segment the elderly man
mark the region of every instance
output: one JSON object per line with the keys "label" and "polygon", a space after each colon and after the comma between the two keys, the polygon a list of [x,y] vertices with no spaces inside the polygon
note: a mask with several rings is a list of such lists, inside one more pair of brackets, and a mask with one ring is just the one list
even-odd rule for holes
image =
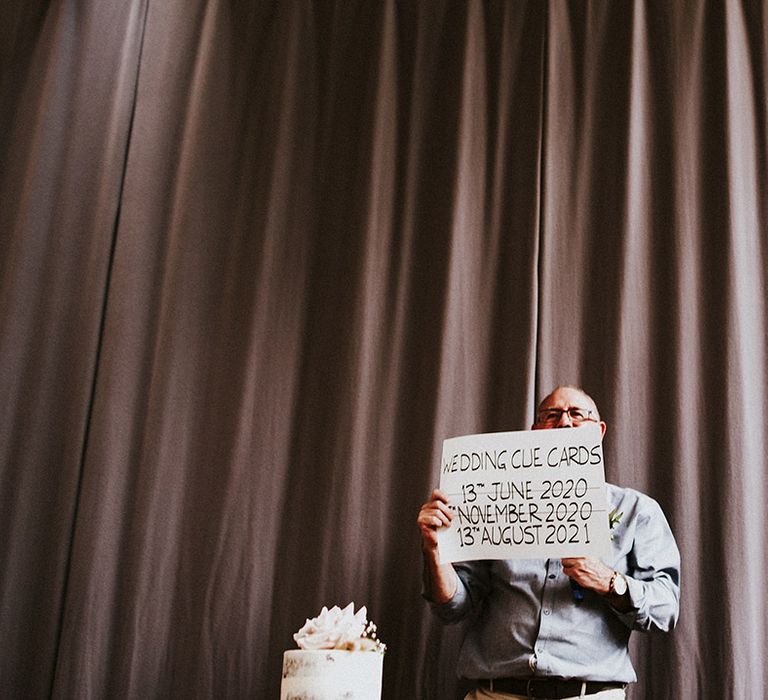
{"label": "elderly man", "polygon": [[[420,510],[417,521],[421,532],[425,574],[425,594],[439,618],[448,623],[472,617],[460,653],[458,673],[476,686],[464,700],[531,698],[560,698],[583,697],[607,699],[625,698],[625,685],[637,679],[627,651],[631,630],[671,630],[679,612],[680,555],[664,514],[656,501],[637,491],[607,484],[608,506],[623,514],[612,531],[612,553],[606,561],[583,556],[558,560],[507,560],[438,564],[436,531],[453,520],[446,496],[437,489]],[[606,427],[594,402],[581,388],[560,385],[541,401],[533,428],[578,428],[589,423],[598,423],[604,436]]]}

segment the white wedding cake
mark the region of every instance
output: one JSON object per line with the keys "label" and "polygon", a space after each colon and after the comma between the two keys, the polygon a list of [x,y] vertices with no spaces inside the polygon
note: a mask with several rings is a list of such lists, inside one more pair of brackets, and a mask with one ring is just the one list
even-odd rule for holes
{"label": "white wedding cake", "polygon": [[343,611],[337,607],[328,610],[325,606],[318,617],[307,621],[294,637],[300,649],[284,651],[280,700],[381,700],[383,657],[386,647],[376,638],[376,626],[366,620],[367,612],[365,606],[354,614],[354,604],[350,603]]}

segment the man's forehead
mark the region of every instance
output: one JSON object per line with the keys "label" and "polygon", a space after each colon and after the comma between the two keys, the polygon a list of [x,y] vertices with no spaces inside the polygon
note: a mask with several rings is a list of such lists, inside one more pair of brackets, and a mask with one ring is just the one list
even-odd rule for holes
{"label": "man's forehead", "polygon": [[559,387],[555,389],[542,400],[540,407],[552,407],[566,405],[570,406],[575,405],[594,407],[593,401],[582,391],[573,387]]}

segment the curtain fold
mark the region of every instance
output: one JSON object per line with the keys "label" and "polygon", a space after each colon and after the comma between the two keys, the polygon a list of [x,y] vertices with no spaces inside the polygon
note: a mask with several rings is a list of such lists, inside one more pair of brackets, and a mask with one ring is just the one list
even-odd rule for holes
{"label": "curtain fold", "polygon": [[33,3],[6,3],[2,9],[3,47],[0,201],[0,461],[0,570],[0,625],[3,635],[0,694],[19,697],[46,697],[54,685],[54,671],[60,648],[62,604],[73,572],[71,550],[80,497],[82,463],[87,437],[116,216],[119,203],[142,30],[142,4],[122,6]]}
{"label": "curtain fold", "polygon": [[683,553],[680,626],[669,636],[635,636],[632,649],[639,678],[630,698],[763,697],[768,612],[758,584],[766,575],[766,348],[766,89],[768,17],[764,3],[707,0],[665,6],[647,2],[352,2],[274,3],[181,1],[23,3],[13,0],[0,8],[0,527],[0,695],[16,697],[277,697],[282,651],[293,646],[291,635],[324,605],[366,604],[386,644],[384,698],[451,698],[460,692],[454,673],[462,629],[438,626],[420,595],[421,562],[415,513],[438,481],[438,456],[446,436],[529,427],[537,399],[557,382],[580,383],[595,397],[609,426],[605,444],[608,480],[642,490],[661,502]]}

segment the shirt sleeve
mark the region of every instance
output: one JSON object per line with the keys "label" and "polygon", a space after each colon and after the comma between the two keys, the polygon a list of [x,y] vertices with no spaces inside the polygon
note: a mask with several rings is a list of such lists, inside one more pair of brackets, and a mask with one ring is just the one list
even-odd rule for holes
{"label": "shirt sleeve", "polygon": [[437,604],[430,602],[434,611],[443,622],[452,623],[461,621],[480,607],[491,588],[489,563],[484,561],[466,562],[454,564],[457,580],[456,592],[451,600],[442,604]]}
{"label": "shirt sleeve", "polygon": [[668,523],[658,503],[651,498],[645,497],[637,515],[633,544],[627,558],[627,574],[628,592],[634,608],[627,613],[615,612],[629,628],[643,631],[653,630],[669,631],[675,626],[679,613],[681,560],[679,551]]}

